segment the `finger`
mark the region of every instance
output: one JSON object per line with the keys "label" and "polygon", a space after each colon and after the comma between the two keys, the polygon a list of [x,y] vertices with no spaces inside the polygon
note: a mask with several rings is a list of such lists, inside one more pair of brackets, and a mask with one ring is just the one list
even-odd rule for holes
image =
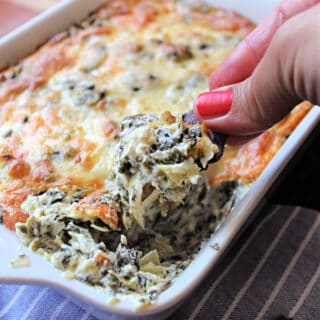
{"label": "finger", "polygon": [[301,12],[319,3],[319,0],[283,0],[280,4],[253,32],[246,37],[226,60],[215,71],[210,78],[210,89],[213,89],[230,84],[236,83],[242,81],[252,74],[253,71],[264,55],[275,33],[284,22]]}
{"label": "finger", "polygon": [[218,132],[222,132],[234,136],[249,138],[265,130],[284,117],[295,105],[304,100],[309,100],[315,104],[320,103],[320,91],[319,86],[320,72],[320,46],[318,33],[320,26],[319,16],[320,12],[320,5],[317,5],[291,19],[278,30],[263,58],[254,71],[252,75],[243,82],[233,85],[231,89],[210,91],[202,94],[196,99],[194,110],[197,117],[210,128]]}

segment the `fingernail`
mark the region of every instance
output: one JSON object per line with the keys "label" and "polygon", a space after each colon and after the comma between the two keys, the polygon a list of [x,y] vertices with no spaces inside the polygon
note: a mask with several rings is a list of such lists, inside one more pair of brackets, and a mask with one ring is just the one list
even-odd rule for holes
{"label": "fingernail", "polygon": [[195,106],[197,110],[199,117],[204,118],[208,118],[221,116],[229,112],[232,104],[232,89],[226,90],[221,90],[205,92],[198,96],[195,102]]}

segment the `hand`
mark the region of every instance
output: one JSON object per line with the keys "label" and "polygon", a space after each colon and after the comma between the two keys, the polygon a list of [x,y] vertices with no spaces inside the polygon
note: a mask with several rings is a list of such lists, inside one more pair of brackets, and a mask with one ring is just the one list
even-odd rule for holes
{"label": "hand", "polygon": [[197,99],[195,105],[195,112],[199,119],[209,127],[217,131],[228,133],[230,137],[228,143],[234,144],[241,143],[257,135],[277,122],[301,101],[308,100],[315,104],[320,103],[320,9],[319,0],[285,0],[244,40],[218,69],[210,77],[210,90],[216,89],[222,86],[233,84],[231,89],[222,91],[211,91],[200,95]]}

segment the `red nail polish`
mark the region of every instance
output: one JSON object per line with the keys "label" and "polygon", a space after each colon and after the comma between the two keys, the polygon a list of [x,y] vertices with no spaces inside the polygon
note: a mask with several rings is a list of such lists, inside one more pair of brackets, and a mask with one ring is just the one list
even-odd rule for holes
{"label": "red nail polish", "polygon": [[201,118],[209,118],[214,117],[221,116],[229,112],[232,104],[232,89],[227,89],[229,90],[213,91],[205,92],[199,95],[196,100],[195,104],[198,114]]}

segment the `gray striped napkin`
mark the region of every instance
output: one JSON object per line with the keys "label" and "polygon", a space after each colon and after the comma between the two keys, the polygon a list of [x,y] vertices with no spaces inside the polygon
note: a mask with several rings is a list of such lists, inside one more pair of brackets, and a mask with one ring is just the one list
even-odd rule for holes
{"label": "gray striped napkin", "polygon": [[[248,228],[218,265],[186,301],[170,318],[179,320],[208,319],[320,319],[320,213],[309,209],[277,206],[265,208]],[[6,320],[51,319],[67,320],[80,319],[95,319],[91,314],[91,310],[83,310],[52,289],[38,286],[3,285],[0,288],[0,319]]]}

